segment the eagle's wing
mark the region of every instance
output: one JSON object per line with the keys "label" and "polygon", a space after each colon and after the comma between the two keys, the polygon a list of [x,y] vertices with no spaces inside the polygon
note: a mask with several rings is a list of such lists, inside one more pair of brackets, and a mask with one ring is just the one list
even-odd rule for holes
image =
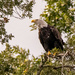
{"label": "eagle's wing", "polygon": [[46,35],[48,31],[47,28],[43,28],[39,30],[39,38],[42,45],[46,52],[48,52],[49,49],[48,44],[48,39],[50,39],[46,37],[50,34]]}
{"label": "eagle's wing", "polygon": [[53,35],[60,44],[62,48],[64,43],[61,37],[61,35],[57,28],[56,29],[53,25],[51,28],[50,26],[50,29]]}
{"label": "eagle's wing", "polygon": [[44,46],[44,42],[40,31],[39,34],[39,39],[42,45]]}

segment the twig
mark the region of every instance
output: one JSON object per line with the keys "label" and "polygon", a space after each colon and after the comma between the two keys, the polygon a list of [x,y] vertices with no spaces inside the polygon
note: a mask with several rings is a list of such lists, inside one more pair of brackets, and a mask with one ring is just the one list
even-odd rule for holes
{"label": "twig", "polygon": [[38,72],[37,70],[37,75],[41,75],[40,74],[43,68],[45,63],[47,60],[48,59],[46,54],[44,54],[44,58],[45,60],[42,59],[42,63],[39,67]]}
{"label": "twig", "polygon": [[67,52],[62,56],[62,64],[61,75],[64,75],[63,71],[64,65],[63,61],[64,61],[65,56],[67,55],[69,51],[65,51]]}
{"label": "twig", "polygon": [[19,17],[21,17],[21,16],[18,12],[16,7],[14,7],[15,9],[15,13],[18,14]]}
{"label": "twig", "polygon": [[37,70],[37,75],[41,75],[40,74],[43,68],[43,63],[39,68],[38,72]]}
{"label": "twig", "polygon": [[72,59],[75,60],[75,54],[70,52],[70,50],[68,54],[70,56],[71,56]]}
{"label": "twig", "polygon": [[13,15],[12,16],[12,17],[22,20],[24,18],[20,17],[17,17]]}
{"label": "twig", "polygon": [[23,19],[23,18],[19,13],[17,10],[17,7],[13,7],[16,9],[14,10],[13,8],[13,11],[19,16],[17,17],[13,15],[13,17],[14,17],[18,19]]}

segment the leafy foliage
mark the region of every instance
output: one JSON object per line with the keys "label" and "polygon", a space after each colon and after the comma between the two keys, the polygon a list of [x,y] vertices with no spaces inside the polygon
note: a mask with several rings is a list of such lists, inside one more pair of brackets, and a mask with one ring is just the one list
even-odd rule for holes
{"label": "leafy foliage", "polygon": [[[12,37],[15,37],[11,34],[8,35],[5,28],[5,23],[8,23],[9,21],[8,17],[11,16],[12,16],[18,19],[22,19],[26,17],[27,17],[31,18],[32,14],[32,9],[34,2],[35,1],[23,0],[1,0],[0,3],[0,41],[2,44],[9,41],[9,38],[11,41]],[[17,16],[14,16],[15,13]]]}
{"label": "leafy foliage", "polygon": [[[0,1],[0,8],[1,16],[8,15],[12,16],[14,11],[19,17],[24,18],[26,16],[27,17],[31,17],[32,7],[34,3],[33,1],[25,0],[26,1],[22,0],[4,0]],[[20,14],[19,12],[20,10]],[[22,12],[22,13],[21,14],[21,12]]]}
{"label": "leafy foliage", "polygon": [[[62,63],[62,62],[61,58],[57,58],[55,57],[57,56],[48,58],[46,54],[42,55],[41,56],[36,58],[33,56],[32,55],[32,59],[29,59],[29,57],[30,53],[28,49],[27,51],[24,49],[18,47],[20,46],[14,46],[12,47],[8,44],[6,44],[6,46],[5,50],[0,53],[0,74],[3,75],[8,75],[6,74],[12,75],[10,74],[15,75],[61,75]],[[69,67],[64,67],[64,69],[63,73],[69,75],[74,75],[75,73],[74,69],[75,65],[73,68],[73,64],[75,64],[75,63],[75,61],[71,59],[70,58],[67,60],[66,60],[69,55],[66,57],[65,56],[64,64],[65,66],[68,65]],[[73,61],[74,61],[73,63],[72,61]],[[40,70],[40,74],[39,72]]]}
{"label": "leafy foliage", "polygon": [[42,18],[50,25],[56,26],[59,31],[62,32],[63,32],[63,31],[67,33],[71,32],[70,29],[70,28],[73,24],[74,20],[74,15],[73,17],[75,9],[73,9],[73,4],[71,0],[44,0],[47,2],[47,6],[45,7],[44,11],[41,15]]}
{"label": "leafy foliage", "polygon": [[68,41],[67,42],[67,48],[71,50],[71,51],[75,50],[75,23],[72,28],[71,26],[71,30],[72,34],[67,36]]}
{"label": "leafy foliage", "polygon": [[9,74],[18,75],[25,75],[23,74],[28,75],[32,75],[30,74],[34,75],[33,74],[36,70],[37,69],[37,65],[40,64],[40,60],[42,60],[34,57],[34,55],[32,60],[29,59],[29,54],[30,54],[28,49],[27,51],[24,49],[18,47],[20,46],[14,46],[12,47],[8,44],[6,44],[6,49],[0,53],[0,74],[4,75],[8,74],[11,75]]}
{"label": "leafy foliage", "polygon": [[27,63],[31,62],[28,60],[29,53],[29,49],[28,51],[25,51],[25,49],[20,48],[17,46],[18,47],[14,46],[13,47],[13,48],[9,46],[11,45],[7,44],[6,45],[6,49],[0,53],[0,67],[1,65],[0,70],[0,74],[4,75],[7,74],[13,73],[14,74],[19,74],[19,75],[23,73],[23,71],[30,65]]}
{"label": "leafy foliage", "polygon": [[[45,8],[44,12],[40,15],[42,19],[44,19],[48,24],[56,26],[58,28],[60,32],[64,32],[67,33],[67,37],[66,35],[67,41],[65,47],[64,45],[65,51],[60,51],[60,50],[55,48],[52,50],[51,51],[52,54],[49,56],[45,53],[36,58],[33,55],[31,60],[29,57],[30,53],[28,49],[27,52],[25,49],[21,48],[18,47],[20,46],[14,46],[12,47],[8,44],[6,44],[6,47],[4,51],[1,51],[0,56],[0,74],[3,75],[34,75],[65,75],[75,75],[75,30],[74,15],[75,9],[73,8],[74,4],[71,0],[44,0],[47,2],[47,6]],[[8,23],[9,21],[8,16],[13,16],[16,18],[21,19],[25,18],[26,17],[31,17],[32,7],[34,3],[33,2],[33,1],[23,0],[4,0],[0,1],[0,11],[1,9],[0,16],[1,16],[0,21],[0,40],[3,44],[4,43],[8,42],[9,39],[12,39],[13,35],[12,34],[8,35],[5,28],[5,23]],[[33,28],[32,30],[36,29],[36,27],[35,25],[31,25],[32,29]],[[18,15],[16,16],[14,16],[14,12]],[[54,57],[53,55],[56,51],[56,55]],[[20,12],[22,13],[19,13]]]}

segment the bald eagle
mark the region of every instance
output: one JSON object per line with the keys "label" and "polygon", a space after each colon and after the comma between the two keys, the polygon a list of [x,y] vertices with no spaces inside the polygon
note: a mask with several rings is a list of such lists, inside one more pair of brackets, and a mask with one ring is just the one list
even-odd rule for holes
{"label": "bald eagle", "polygon": [[64,43],[58,30],[58,29],[53,26],[48,25],[44,20],[38,19],[33,19],[35,20],[30,21],[34,23],[38,26],[39,32],[39,37],[40,41],[46,52],[50,51],[51,50],[56,47],[57,48],[61,49],[62,51],[63,49],[63,45]]}

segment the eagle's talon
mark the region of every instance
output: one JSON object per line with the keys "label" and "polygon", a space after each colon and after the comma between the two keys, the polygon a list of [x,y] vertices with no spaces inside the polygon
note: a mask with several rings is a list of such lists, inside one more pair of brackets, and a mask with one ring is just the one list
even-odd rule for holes
{"label": "eagle's talon", "polygon": [[57,52],[56,52],[52,55],[55,56],[56,56]]}
{"label": "eagle's talon", "polygon": [[51,53],[49,50],[47,54],[48,56],[52,54]]}

